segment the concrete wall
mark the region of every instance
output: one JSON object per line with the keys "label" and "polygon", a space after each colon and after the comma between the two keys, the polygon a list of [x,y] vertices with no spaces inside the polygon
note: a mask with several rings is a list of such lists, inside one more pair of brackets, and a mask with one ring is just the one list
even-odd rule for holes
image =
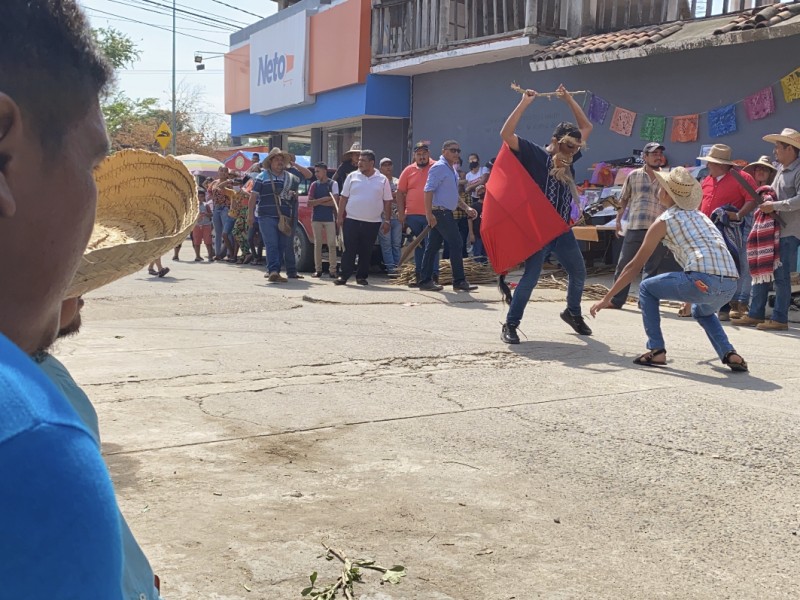
{"label": "concrete wall", "polygon": [[409,163],[408,150],[408,119],[373,119],[365,118],[362,122],[362,148],[374,150],[376,156],[376,167],[382,157],[388,157],[392,159],[394,167],[394,175],[398,178],[403,167]]}
{"label": "concrete wall", "polygon": [[[797,51],[800,35],[783,39],[673,53],[609,63],[571,67],[537,73],[530,72],[526,58],[416,76],[413,82],[412,138],[432,140],[432,155],[446,138],[460,140],[464,154],[477,151],[484,162],[496,154],[500,145],[499,130],[520,97],[508,89],[512,81],[539,91],[554,91],[562,81],[569,90],[590,90],[612,103],[643,115],[648,113],[669,116],[699,113],[740,100],[775,82],[798,67]],[[749,122],[742,104],[737,106],[738,131],[729,136],[711,139],[708,134],[707,116],[701,114],[699,137],[697,143],[669,143],[672,120],[668,119],[665,140],[670,165],[694,164],[701,144],[724,143],[732,146],[736,158],[750,160],[771,152],[771,146],[760,140],[762,136],[789,127],[800,130],[800,100],[787,105],[778,83],[774,88],[776,112],[765,119]],[[587,168],[594,162],[625,156],[645,144],[639,138],[640,118],[636,120],[632,137],[621,136],[609,130],[610,113],[603,125],[595,124],[582,164]],[[519,134],[538,143],[549,141],[554,125],[563,120],[572,120],[568,107],[560,101],[539,99],[527,111],[518,130]]]}

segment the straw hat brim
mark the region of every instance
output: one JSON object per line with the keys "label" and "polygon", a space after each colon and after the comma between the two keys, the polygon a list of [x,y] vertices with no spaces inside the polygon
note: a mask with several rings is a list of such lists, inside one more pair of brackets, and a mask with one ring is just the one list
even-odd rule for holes
{"label": "straw hat brim", "polygon": [[762,139],[767,142],[771,143],[780,142],[790,145],[796,148],[800,149],[800,136],[787,136],[779,134],[771,134],[763,137]]}
{"label": "straw hat brim", "polygon": [[742,170],[753,176],[754,169],[759,166],[767,168],[774,172],[777,172],[777,170],[772,164],[759,161],[755,161],[746,165]]}
{"label": "straw hat brim", "polygon": [[696,210],[700,207],[702,200],[702,189],[699,182],[695,181],[690,196],[681,196],[674,193],[670,186],[671,181],[668,172],[658,171],[654,172],[659,181],[660,187],[666,191],[678,207],[684,210]]}
{"label": "straw hat brim", "polygon": [[702,156],[696,158],[702,161],[711,162],[724,165],[735,166],[736,162],[733,160],[729,160],[721,159],[711,156]]}
{"label": "straw hat brim", "polygon": [[287,152],[278,152],[272,153],[272,152],[266,156],[264,160],[263,164],[269,164],[272,160],[278,156],[282,156],[285,161],[292,162],[292,155]]}
{"label": "straw hat brim", "polygon": [[184,165],[177,159],[142,150],[123,150],[105,159],[95,173],[98,196],[95,224],[90,240],[79,267],[66,294],[67,298],[80,296],[139,270],[184,240],[196,222],[196,185],[194,179]]}

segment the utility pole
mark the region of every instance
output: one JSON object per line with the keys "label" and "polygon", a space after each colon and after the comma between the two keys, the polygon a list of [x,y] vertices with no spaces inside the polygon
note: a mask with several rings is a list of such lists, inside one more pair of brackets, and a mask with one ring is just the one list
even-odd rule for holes
{"label": "utility pole", "polygon": [[171,148],[172,156],[176,155],[176,141],[177,137],[176,120],[176,0],[173,0],[172,5],[172,104],[171,127],[172,131]]}

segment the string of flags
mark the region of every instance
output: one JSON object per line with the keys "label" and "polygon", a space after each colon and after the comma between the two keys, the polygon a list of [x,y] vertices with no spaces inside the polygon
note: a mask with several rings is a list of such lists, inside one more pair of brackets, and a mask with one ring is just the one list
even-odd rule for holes
{"label": "string of flags", "polygon": [[[667,132],[667,120],[671,118],[670,142],[697,142],[701,114],[707,115],[709,134],[712,138],[721,137],[737,131],[737,105],[743,104],[746,117],[751,121],[763,119],[775,112],[775,97],[773,84],[740,101],[710,110],[704,113],[676,116],[666,116],[651,114],[639,115],[635,112],[615,105],[593,93],[589,102],[587,116],[592,122],[603,125],[608,120],[610,130],[620,135],[629,137],[633,135],[635,122],[639,119],[639,135],[642,140],[663,143]],[[779,80],[783,97],[787,104],[800,99],[800,66],[792,72]]]}

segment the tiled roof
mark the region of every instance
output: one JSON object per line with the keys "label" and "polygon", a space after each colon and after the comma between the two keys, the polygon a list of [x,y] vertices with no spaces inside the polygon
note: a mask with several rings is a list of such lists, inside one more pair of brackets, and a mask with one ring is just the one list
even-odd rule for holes
{"label": "tiled roof", "polygon": [[551,59],[564,58],[584,54],[639,47],[658,42],[679,31],[684,25],[680,22],[676,22],[623,30],[611,33],[597,34],[576,38],[557,41],[532,56],[531,61],[540,61]]}
{"label": "tiled roof", "polygon": [[795,1],[793,2],[775,4],[768,6],[755,8],[739,14],[733,21],[717,29],[712,32],[716,35],[727,33],[734,31],[741,31],[767,27],[778,24],[794,17],[800,16],[800,2]]}

